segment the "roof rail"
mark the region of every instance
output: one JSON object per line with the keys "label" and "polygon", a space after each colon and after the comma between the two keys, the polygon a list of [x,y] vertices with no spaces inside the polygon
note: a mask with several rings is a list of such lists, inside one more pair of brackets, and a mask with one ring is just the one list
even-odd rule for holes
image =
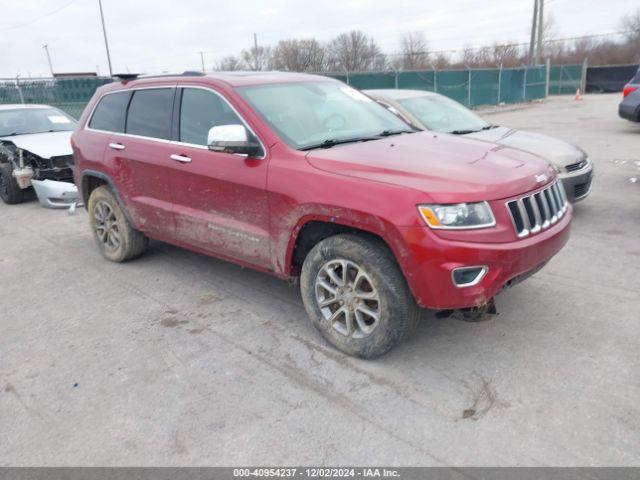
{"label": "roof rail", "polygon": [[125,82],[130,80],[134,80],[140,78],[146,78],[144,79],[153,78],[158,78],[180,76],[205,76],[206,74],[200,71],[185,71],[181,73],[169,73],[154,75],[149,75],[129,73],[114,74],[113,77]]}

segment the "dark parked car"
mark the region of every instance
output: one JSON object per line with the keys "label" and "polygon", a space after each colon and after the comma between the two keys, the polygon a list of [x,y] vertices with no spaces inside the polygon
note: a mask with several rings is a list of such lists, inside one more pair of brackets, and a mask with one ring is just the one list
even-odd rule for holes
{"label": "dark parked car", "polygon": [[623,118],[635,122],[640,122],[640,68],[633,79],[624,87],[623,94],[623,99],[619,106],[619,115]]}
{"label": "dark parked car", "polygon": [[574,202],[585,199],[590,192],[593,176],[593,165],[585,152],[578,147],[556,138],[534,132],[490,124],[475,113],[454,100],[433,92],[414,90],[390,90],[365,90],[366,93],[417,129],[458,135],[516,148],[542,157],[553,166],[562,182],[569,201]]}
{"label": "dark parked car", "polygon": [[286,279],[299,278],[303,302],[315,327],[336,347],[350,354],[365,357],[378,356],[409,335],[419,316],[419,306],[441,310],[487,307],[498,292],[536,272],[563,247],[569,236],[572,209],[553,170],[544,160],[523,151],[472,139],[414,131],[408,125],[359,91],[333,79],[300,74],[238,72],[207,75],[158,76],[115,83],[100,87],[87,107],[71,139],[76,163],[75,180],[89,209],[89,224],[102,255],[118,263],[143,254],[149,237],[245,265]]}

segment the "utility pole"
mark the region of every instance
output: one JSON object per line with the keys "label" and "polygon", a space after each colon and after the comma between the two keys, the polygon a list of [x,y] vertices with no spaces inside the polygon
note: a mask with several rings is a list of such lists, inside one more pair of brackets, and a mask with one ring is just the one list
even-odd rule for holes
{"label": "utility pole", "polygon": [[52,78],[54,76],[54,72],[53,69],[50,55],[48,47],[48,45],[44,45],[43,48],[45,50],[49,66]]}
{"label": "utility pole", "polygon": [[104,18],[102,5],[101,0],[98,0],[100,12],[102,26],[105,45],[108,63],[109,71],[109,75],[113,77],[112,67],[109,49],[107,36],[105,23]]}
{"label": "utility pole", "polygon": [[536,32],[537,27],[538,5],[538,0],[534,0],[533,16],[532,23],[531,34],[528,60],[529,58],[529,65],[532,66],[534,65],[534,55]]}
{"label": "utility pole", "polygon": [[202,72],[204,73],[205,71],[204,56],[204,52],[202,51],[199,52],[201,57]]}
{"label": "utility pole", "polygon": [[254,70],[258,70],[258,47],[257,34],[255,33],[253,34],[254,38]]}
{"label": "utility pole", "polygon": [[536,58],[535,65],[539,65],[542,53],[544,29],[544,0],[539,0],[538,35],[537,41]]}

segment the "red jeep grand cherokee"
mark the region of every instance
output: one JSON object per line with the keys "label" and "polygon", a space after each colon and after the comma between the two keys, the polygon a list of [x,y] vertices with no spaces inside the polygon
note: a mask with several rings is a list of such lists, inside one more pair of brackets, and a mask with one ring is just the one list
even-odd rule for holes
{"label": "red jeep grand cherokee", "polygon": [[224,73],[209,75],[188,74],[126,79],[99,89],[86,109],[72,138],[76,166],[75,179],[88,207],[91,230],[104,257],[120,263],[142,254],[150,237],[268,272],[284,279],[300,277],[302,299],[312,321],[328,341],[344,352],[363,357],[379,356],[407,336],[418,319],[420,307],[442,310],[485,308],[500,290],[537,270],[563,247],[569,236],[571,209],[551,167],[544,160],[521,151],[444,134],[414,131],[386,109],[345,84],[324,77],[281,73]]}

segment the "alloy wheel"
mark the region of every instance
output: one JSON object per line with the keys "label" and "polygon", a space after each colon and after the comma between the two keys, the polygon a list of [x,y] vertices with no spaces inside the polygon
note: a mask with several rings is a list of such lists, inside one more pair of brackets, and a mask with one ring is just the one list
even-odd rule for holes
{"label": "alloy wheel", "polygon": [[107,203],[103,201],[98,201],[94,209],[95,230],[98,240],[106,247],[112,250],[118,249],[120,245],[120,233],[115,214],[111,206]]}
{"label": "alloy wheel", "polygon": [[317,304],[324,319],[339,333],[349,338],[362,338],[371,334],[379,324],[381,315],[379,295],[371,279],[360,265],[345,259],[336,259],[327,262],[320,268],[315,281],[315,293]]}

